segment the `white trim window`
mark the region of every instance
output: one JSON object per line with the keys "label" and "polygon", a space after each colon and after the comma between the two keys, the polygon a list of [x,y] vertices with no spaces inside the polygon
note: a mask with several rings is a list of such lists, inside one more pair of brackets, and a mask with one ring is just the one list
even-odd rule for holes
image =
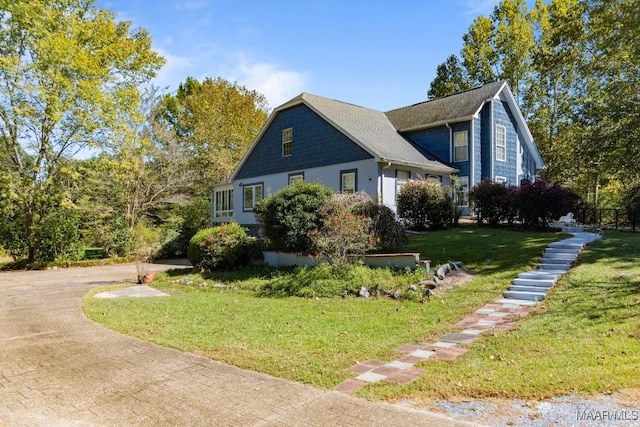
{"label": "white trim window", "polygon": [[298,174],[293,174],[289,175],[289,185],[299,181],[304,181],[304,173],[296,173]]}
{"label": "white trim window", "polygon": [[457,162],[468,161],[468,131],[462,131],[454,132],[454,161]]}
{"label": "white trim window", "polygon": [[506,147],[507,143],[506,131],[506,127],[502,125],[496,125],[496,131],[495,150],[496,160],[506,162],[507,160],[507,151]]}
{"label": "white trim window", "polygon": [[244,196],[244,200],[243,207],[244,211],[252,211],[254,207],[258,202],[262,200],[263,196],[263,186],[260,182],[260,184],[255,184],[245,185],[243,191]]}
{"label": "white trim window", "polygon": [[469,182],[469,176],[462,176],[458,177],[455,186],[457,205],[459,207],[467,207],[469,204],[468,200]]}
{"label": "white trim window", "polygon": [[507,184],[507,178],[504,176],[496,176],[495,178],[495,182],[499,184]]}
{"label": "white trim window", "polygon": [[347,171],[341,171],[341,193],[355,193],[357,185],[357,170],[349,170]]}
{"label": "white trim window", "polygon": [[233,189],[224,189],[222,190],[216,190],[214,193],[214,218],[228,218],[233,216]]}
{"label": "white trim window", "polygon": [[411,173],[410,171],[402,170],[396,170],[396,198],[401,190],[409,181],[411,177]]}
{"label": "white trim window", "polygon": [[286,128],[288,129],[283,129],[282,134],[282,155],[283,157],[287,157],[292,155],[292,149],[293,133],[292,128]]}

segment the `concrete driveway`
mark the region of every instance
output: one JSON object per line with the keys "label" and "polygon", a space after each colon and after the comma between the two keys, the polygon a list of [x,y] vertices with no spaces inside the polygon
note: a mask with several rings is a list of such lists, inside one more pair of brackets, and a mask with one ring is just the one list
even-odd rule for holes
{"label": "concrete driveway", "polygon": [[[234,367],[192,354],[162,347],[113,332],[87,319],[81,309],[81,300],[88,290],[98,285],[133,280],[136,276],[135,264],[25,272],[0,272],[0,426],[139,425],[296,426],[438,426],[471,425],[437,415],[386,404],[374,403],[333,391],[326,391]],[[176,267],[172,265],[153,265],[155,272]]]}

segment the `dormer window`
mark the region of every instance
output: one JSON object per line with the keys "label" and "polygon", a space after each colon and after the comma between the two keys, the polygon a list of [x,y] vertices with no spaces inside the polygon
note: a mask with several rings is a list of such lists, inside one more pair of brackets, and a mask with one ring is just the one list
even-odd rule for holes
{"label": "dormer window", "polygon": [[284,157],[291,156],[292,154],[292,149],[293,133],[292,128],[287,128],[282,131],[282,156]]}

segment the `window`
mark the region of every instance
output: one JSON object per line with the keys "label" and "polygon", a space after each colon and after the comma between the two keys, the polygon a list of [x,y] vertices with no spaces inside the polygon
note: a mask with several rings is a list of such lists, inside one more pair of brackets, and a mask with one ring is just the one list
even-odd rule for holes
{"label": "window", "polygon": [[506,144],[506,127],[501,125],[496,125],[496,161],[507,161]]}
{"label": "window", "polygon": [[282,156],[285,157],[292,155],[292,147],[293,135],[292,128],[287,128],[282,131]]}
{"label": "window", "polygon": [[256,203],[263,199],[263,184],[252,184],[244,186],[244,210],[247,211],[253,210]]}
{"label": "window", "polygon": [[459,162],[468,160],[468,131],[460,131],[454,133],[454,161]]}
{"label": "window", "polygon": [[468,198],[469,182],[469,178],[465,176],[466,177],[458,177],[455,187],[457,203],[458,207],[468,206]]}
{"label": "window", "polygon": [[495,182],[501,184],[506,184],[507,182],[507,178],[503,176],[496,176],[495,178]]}
{"label": "window", "polygon": [[295,182],[300,181],[304,181],[304,173],[303,172],[299,173],[289,174],[289,185],[293,184]]}
{"label": "window", "polygon": [[228,189],[224,190],[216,190],[214,193],[214,218],[218,218],[231,217],[233,214],[233,189]]}
{"label": "window", "polygon": [[409,181],[411,176],[411,172],[410,171],[400,170],[396,170],[396,198],[403,186]]}
{"label": "window", "polygon": [[356,191],[357,183],[357,170],[348,170],[340,172],[341,176],[341,193],[353,193]]}

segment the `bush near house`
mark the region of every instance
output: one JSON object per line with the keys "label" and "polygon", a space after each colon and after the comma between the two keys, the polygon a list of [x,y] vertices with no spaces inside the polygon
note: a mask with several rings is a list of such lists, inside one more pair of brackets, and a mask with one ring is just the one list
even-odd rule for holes
{"label": "bush near house", "polygon": [[547,228],[552,221],[569,212],[575,212],[581,201],[580,197],[570,190],[564,188],[548,180],[539,180],[519,187],[515,187],[510,190],[510,199],[518,213],[518,216],[525,228],[530,229]]}
{"label": "bush near house", "polygon": [[507,187],[503,184],[493,182],[489,180],[484,180],[469,191],[469,199],[477,215],[478,224],[488,223],[495,226],[503,222],[513,223],[516,219],[520,219],[524,228],[531,229],[547,228],[552,221],[569,212],[575,212],[581,201],[580,197],[571,191],[549,181],[540,180],[518,187]]}
{"label": "bush near house", "polygon": [[486,222],[490,225],[494,226],[503,221],[507,221],[512,222],[515,214],[510,197],[511,190],[504,183],[497,183],[490,180],[483,180],[468,192],[469,201],[477,215],[477,222],[481,225]]}
{"label": "bush near house", "polygon": [[386,251],[396,250],[407,242],[407,236],[404,227],[395,214],[391,209],[384,205],[376,203],[365,193],[361,193],[366,195],[367,199],[364,203],[354,206],[352,212],[356,214],[363,215],[372,220],[373,232],[377,239],[377,245],[381,250]]}
{"label": "bush near house", "polygon": [[302,181],[298,181],[282,189],[257,203],[254,209],[259,224],[263,231],[264,235],[271,243],[274,249],[286,251],[310,253],[314,252],[314,246],[310,234],[313,230],[319,229],[322,225],[320,210],[333,192],[319,182],[313,183]]}
{"label": "bush near house", "polygon": [[202,230],[195,234],[189,244],[188,254],[190,262],[195,266],[199,266],[208,271],[212,271],[218,269],[230,269],[249,264],[250,257],[249,249],[252,244],[252,239],[247,236],[245,229],[236,223],[230,223]]}
{"label": "bush near house", "polygon": [[322,226],[311,232],[310,236],[318,254],[328,258],[332,264],[349,262],[349,255],[362,255],[376,247],[376,239],[372,219],[354,212],[358,206],[367,203],[368,195],[361,193],[353,194],[334,194],[325,204],[320,211]]}
{"label": "bush near house", "polygon": [[418,230],[423,230],[428,227],[431,229],[440,229],[450,225],[453,218],[452,200],[439,183],[433,183],[426,181],[412,181],[403,186],[398,195],[397,208],[399,217],[403,219],[406,225],[410,228]]}

